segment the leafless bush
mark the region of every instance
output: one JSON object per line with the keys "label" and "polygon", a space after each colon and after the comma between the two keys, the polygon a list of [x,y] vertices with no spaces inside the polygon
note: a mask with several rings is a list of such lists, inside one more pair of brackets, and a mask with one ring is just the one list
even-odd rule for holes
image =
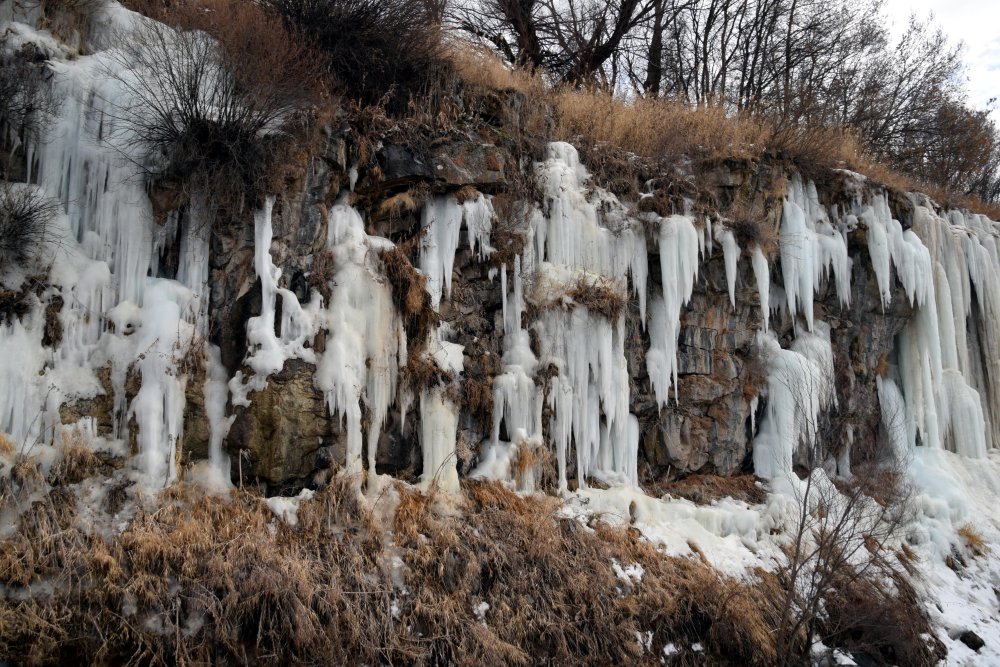
{"label": "leafless bush", "polygon": [[[891,545],[910,518],[909,491],[901,476],[875,466],[856,471],[852,482],[832,483],[820,470],[813,470],[796,488],[794,495],[798,512],[785,553],[787,558],[776,570],[778,584],[771,597],[779,618],[775,631],[779,665],[798,664],[807,657],[815,641],[863,652],[878,664],[936,665],[939,647],[920,638],[931,632],[926,617],[906,580]],[[876,482],[880,492],[876,500],[870,492]]]}
{"label": "leafless bush", "polygon": [[[303,126],[306,116],[320,97],[320,86],[315,73],[315,61],[305,43],[285,29],[279,19],[253,4],[227,0],[196,0],[176,2],[152,14],[177,28],[152,21],[119,37],[114,66],[108,74],[118,81],[126,94],[106,102],[123,127],[121,140],[144,148],[138,165],[153,182],[193,184],[241,205],[279,187],[281,161],[290,137]],[[142,73],[132,77],[130,70]]]}
{"label": "leafless bush", "polygon": [[0,187],[0,263],[24,263],[34,258],[41,249],[48,235],[51,223],[60,210],[59,204],[43,196],[37,189],[28,186],[4,183]]}
{"label": "leafless bush", "polygon": [[330,70],[347,95],[366,104],[384,103],[393,110],[404,110],[411,95],[422,90],[434,69],[442,66],[441,41],[438,24],[433,20],[434,10],[423,0],[264,0],[265,4],[279,13],[290,28],[305,33],[329,59]]}

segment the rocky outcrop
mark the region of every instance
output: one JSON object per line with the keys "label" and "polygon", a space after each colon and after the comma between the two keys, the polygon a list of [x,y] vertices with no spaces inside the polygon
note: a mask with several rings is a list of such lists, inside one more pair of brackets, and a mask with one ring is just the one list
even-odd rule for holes
{"label": "rocky outcrop", "polygon": [[324,395],[313,386],[314,366],[298,360],[290,360],[280,372],[269,377],[266,388],[250,395],[250,407],[237,406],[234,410],[235,418],[225,443],[235,469],[241,471],[245,480],[255,480],[277,488],[307,484],[321,467],[329,467],[331,461],[342,461],[345,453],[338,421],[330,417]]}
{"label": "rocky outcrop", "polygon": [[[649,337],[634,301],[627,306],[625,354],[631,379],[631,411],[640,423],[640,477],[647,480],[699,471],[727,475],[749,469],[754,428],[767,403],[760,395],[768,377],[756,345],[763,320],[748,248],[771,237],[769,252],[774,256],[786,172],[774,166],[763,168],[736,162],[714,166],[702,179],[704,201],[726,211],[739,204],[752,211],[758,228],[733,222],[733,232],[745,253],[738,263],[735,306],[730,303],[722,251],[702,260],[691,301],[683,308],[678,343],[678,383],[667,406],[659,408],[645,368]],[[299,179],[275,204],[270,256],[281,271],[280,283],[306,304],[322,285],[330,207],[357,182],[352,201],[366,216],[369,233],[388,236],[415,266],[421,237],[420,203],[427,193],[503,193],[525,177],[525,162],[507,148],[473,137],[451,136],[423,142],[386,142],[359,169],[356,139],[347,124],[326,129]],[[234,421],[225,442],[235,475],[277,491],[314,483],[321,471],[344,461],[345,435],[314,381],[314,366],[293,359],[243,406],[228,406]],[[880,420],[874,379],[887,362],[895,337],[913,313],[899,287],[885,313],[862,232],[849,237],[853,269],[851,304],[842,308],[832,284],[816,294],[817,317],[830,324],[838,402],[823,418],[828,442],[856,442],[855,455],[870,455],[879,436]],[[481,444],[492,432],[492,380],[502,370],[503,318],[497,264],[474,255],[463,238],[455,259],[451,297],[441,302],[439,318],[450,326],[452,340],[464,347],[464,370],[452,392],[461,406],[458,453],[460,474],[474,465]],[[247,350],[246,321],[261,313],[261,288],[254,269],[254,230],[242,215],[238,221],[215,220],[211,230],[209,331],[230,377],[243,367]],[[414,478],[420,473],[419,414],[412,402],[407,415],[391,411],[378,441],[377,470]],[[203,398],[204,363],[188,368],[182,456],[187,460],[207,457],[210,429]],[[94,415],[102,432],[111,432],[111,392],[63,407],[64,422]],[[668,178],[636,208],[667,214],[672,204]],[[794,336],[795,324],[776,307],[769,326],[785,346]],[[661,289],[656,244],[649,240],[651,289]],[[853,195],[845,182],[831,182],[822,195],[832,201]],[[781,285],[781,262],[771,261],[772,283]],[[404,196],[401,206],[383,207],[388,197]],[[521,185],[516,196],[531,196]]]}

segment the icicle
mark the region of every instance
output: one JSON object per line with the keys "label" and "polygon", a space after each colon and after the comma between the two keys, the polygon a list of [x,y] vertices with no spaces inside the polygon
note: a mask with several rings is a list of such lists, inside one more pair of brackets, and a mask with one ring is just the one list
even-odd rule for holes
{"label": "icicle", "polygon": [[654,297],[650,305],[650,348],[647,354],[647,369],[659,404],[662,408],[668,403],[670,386],[676,386],[678,367],[676,351],[680,324],[681,308],[690,300],[698,270],[698,232],[689,216],[672,216],[659,221],[659,242],[662,288],[662,297]]}
{"label": "icicle", "polygon": [[427,277],[427,290],[430,294],[433,307],[437,309],[443,296],[450,297],[452,275],[455,253],[458,247],[463,216],[462,208],[452,196],[434,197],[426,203],[422,215],[422,227],[427,231],[421,244],[420,269]]}
{"label": "icicle", "polygon": [[731,305],[735,310],[735,288],[737,273],[737,265],[740,254],[740,249],[731,231],[722,226],[718,226],[715,232],[716,238],[721,244],[723,248],[728,291]]}
{"label": "icicle", "polygon": [[756,280],[761,310],[762,324],[762,331],[768,331],[769,326],[770,304],[770,268],[767,260],[759,246],[755,245],[752,251],[751,260]]}

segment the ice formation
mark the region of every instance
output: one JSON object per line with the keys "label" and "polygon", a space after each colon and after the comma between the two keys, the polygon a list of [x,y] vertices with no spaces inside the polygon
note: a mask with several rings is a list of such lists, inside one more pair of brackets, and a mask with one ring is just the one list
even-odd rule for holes
{"label": "ice formation", "polygon": [[829,337],[829,329],[823,322],[817,322],[814,332],[799,331],[790,349],[782,349],[772,334],[759,333],[758,344],[768,366],[767,409],[754,442],[753,454],[755,474],[765,479],[778,480],[781,476],[790,474],[796,453],[800,446],[807,448],[814,446],[822,411],[836,400],[833,382],[833,357]]}
{"label": "ice formation", "polygon": [[847,306],[850,302],[850,281],[851,261],[848,255],[845,235],[831,224],[826,210],[819,202],[814,184],[810,181],[804,185],[800,177],[794,176],[791,180],[782,211],[781,234],[781,263],[788,311],[793,317],[801,311],[810,331],[814,325],[813,300],[822,280],[829,276],[834,280],[840,303]]}
{"label": "ice formation", "polygon": [[663,294],[654,296],[651,303],[649,328],[650,348],[647,354],[647,370],[661,408],[668,403],[670,386],[676,386],[678,369],[677,354],[677,340],[680,329],[680,318],[682,307],[690,301],[699,267],[699,233],[691,217],[676,215],[658,220],[658,240]]}
{"label": "ice formation", "polygon": [[396,399],[399,368],[406,363],[406,339],[401,320],[392,302],[391,287],[377,274],[378,250],[391,248],[392,244],[386,239],[367,235],[360,214],[344,201],[331,208],[328,223],[328,248],[333,252],[335,273],[331,285],[331,297],[322,317],[327,330],[325,351],[319,360],[315,379],[316,387],[325,392],[330,411],[345,420],[347,435],[346,470],[350,473],[360,473],[363,467],[362,400],[370,412],[367,437],[368,469],[374,477],[376,446],[389,409]]}

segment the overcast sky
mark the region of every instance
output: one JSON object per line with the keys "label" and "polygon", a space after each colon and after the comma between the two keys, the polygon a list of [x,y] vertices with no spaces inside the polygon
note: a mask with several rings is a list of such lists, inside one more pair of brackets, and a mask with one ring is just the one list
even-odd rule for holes
{"label": "overcast sky", "polygon": [[[983,108],[991,97],[1000,97],[1000,0],[885,0],[885,8],[895,27],[894,34],[898,34],[906,24],[909,14],[914,11],[920,19],[925,19],[929,12],[933,12],[936,25],[940,26],[954,43],[962,41],[966,47],[963,58],[968,68],[966,75],[968,79],[969,101],[977,108]],[[1000,117],[1000,109],[994,109],[993,117]]]}

